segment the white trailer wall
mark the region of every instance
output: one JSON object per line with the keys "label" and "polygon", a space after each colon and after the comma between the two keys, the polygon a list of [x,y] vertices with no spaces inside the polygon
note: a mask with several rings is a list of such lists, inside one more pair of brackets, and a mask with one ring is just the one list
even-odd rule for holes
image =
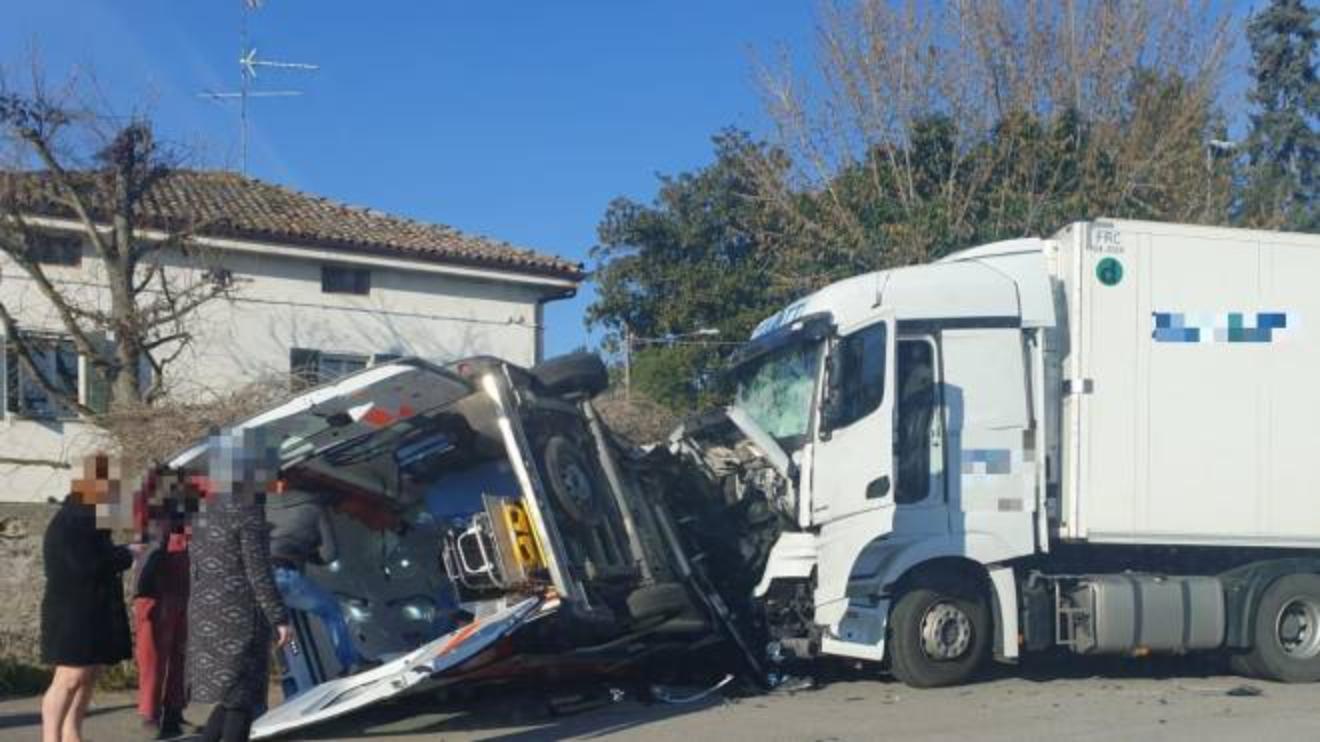
{"label": "white trailer wall", "polygon": [[1307,322],[1320,322],[1320,237],[1244,230],[1115,221],[1077,225],[1059,236],[1059,272],[1067,298],[1070,342],[1062,367],[1072,393],[1064,406],[1064,536],[1094,541],[1263,545],[1320,545],[1320,425],[1320,347]]}

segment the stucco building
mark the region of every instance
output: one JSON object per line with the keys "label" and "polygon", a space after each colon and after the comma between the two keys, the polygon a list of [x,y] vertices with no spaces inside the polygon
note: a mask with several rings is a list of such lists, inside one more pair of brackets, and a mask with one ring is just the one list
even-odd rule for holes
{"label": "stucco building", "polygon": [[[411,354],[439,361],[485,353],[526,365],[538,361],[543,351],[543,304],[572,295],[583,277],[581,265],[440,225],[422,223],[309,195],[228,172],[179,171],[156,183],[144,201],[146,226],[192,225],[191,253],[165,252],[161,262],[171,271],[220,271],[232,285],[231,297],[205,303],[188,323],[194,339],[168,371],[172,395],[203,395],[274,375],[296,373],[324,380],[359,369],[385,357]],[[27,374],[8,344],[0,362],[4,413],[0,425],[0,502],[38,502],[67,492],[70,463],[96,442],[95,431],[52,400]],[[99,394],[86,362],[65,339],[57,313],[22,269],[0,254],[0,298],[24,331],[42,339],[38,360],[52,377],[91,404]],[[33,204],[24,220],[43,235],[39,262],[60,290],[77,294],[84,303],[105,302],[98,261],[79,222],[56,204]],[[166,233],[142,230],[142,239],[158,239]]]}

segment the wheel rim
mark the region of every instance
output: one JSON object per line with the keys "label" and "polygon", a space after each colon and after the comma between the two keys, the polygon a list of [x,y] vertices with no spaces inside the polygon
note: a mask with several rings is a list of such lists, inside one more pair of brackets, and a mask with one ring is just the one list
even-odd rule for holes
{"label": "wheel rim", "polygon": [[972,639],[972,623],[967,614],[957,606],[949,602],[940,602],[931,606],[924,615],[921,622],[921,646],[924,654],[932,660],[941,661],[949,661],[958,659],[967,653]]}
{"label": "wheel rim", "polygon": [[1286,655],[1296,659],[1310,659],[1320,656],[1320,600],[1307,596],[1298,596],[1284,602],[1276,618],[1275,625],[1276,640]]}
{"label": "wheel rim", "polygon": [[560,474],[560,479],[565,494],[577,507],[585,512],[591,507],[593,497],[592,486],[589,478],[585,471],[578,465],[570,463],[564,466]]}

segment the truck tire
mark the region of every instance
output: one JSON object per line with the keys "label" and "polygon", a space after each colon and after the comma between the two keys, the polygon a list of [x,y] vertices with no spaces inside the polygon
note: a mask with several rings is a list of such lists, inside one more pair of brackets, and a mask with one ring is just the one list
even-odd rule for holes
{"label": "truck tire", "polygon": [[948,591],[921,587],[909,591],[900,598],[891,615],[890,652],[892,673],[905,684],[918,688],[942,687],[966,683],[980,669],[992,646],[990,613],[985,597],[978,594],[958,595]]}
{"label": "truck tire", "polygon": [[593,397],[606,389],[609,384],[608,371],[598,355],[586,352],[577,352],[551,358],[532,367],[529,372],[548,394],[565,396],[578,395]]}
{"label": "truck tire", "polygon": [[543,458],[547,480],[546,484],[556,502],[573,522],[588,526],[594,525],[600,517],[600,504],[595,480],[592,475],[590,466],[571,440],[563,435],[554,435],[547,440],[543,449]]}
{"label": "truck tire", "polygon": [[1278,578],[1264,591],[1256,607],[1252,649],[1233,664],[1235,670],[1241,667],[1262,678],[1288,683],[1320,682],[1320,575],[1292,574]]}
{"label": "truck tire", "polygon": [[631,616],[637,621],[658,617],[670,617],[691,609],[691,603],[682,584],[674,583],[659,583],[637,589],[628,595],[626,601]]}

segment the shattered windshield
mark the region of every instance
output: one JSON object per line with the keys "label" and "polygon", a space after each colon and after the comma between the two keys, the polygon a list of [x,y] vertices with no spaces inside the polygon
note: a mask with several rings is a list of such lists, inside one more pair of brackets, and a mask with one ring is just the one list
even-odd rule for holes
{"label": "shattered windshield", "polygon": [[822,346],[822,342],[815,341],[789,345],[769,353],[737,370],[738,386],[735,405],[746,412],[766,432],[781,442],[795,443],[805,436],[809,428],[813,397]]}

